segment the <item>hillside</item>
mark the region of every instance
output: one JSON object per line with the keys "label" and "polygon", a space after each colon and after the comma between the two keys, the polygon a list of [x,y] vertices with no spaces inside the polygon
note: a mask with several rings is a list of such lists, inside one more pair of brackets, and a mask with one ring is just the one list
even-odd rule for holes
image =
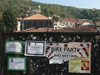
{"label": "hillside", "polygon": [[[92,11],[92,9],[81,9],[73,7],[64,6],[52,4],[45,4],[37,2],[35,2],[31,0],[1,0],[0,3],[0,14],[2,14],[4,10],[7,10],[5,9],[10,8],[15,11],[17,16],[20,16],[22,14],[27,13],[28,10],[30,10],[30,11],[34,9],[37,9],[39,4],[41,7],[42,12],[40,12],[46,16],[58,15],[62,17],[67,17],[65,16],[69,17],[68,16],[76,18],[95,19],[99,20],[100,18],[99,19],[100,15],[99,17],[100,14],[100,10]],[[28,12],[29,16],[30,15],[34,14],[34,12]]]}

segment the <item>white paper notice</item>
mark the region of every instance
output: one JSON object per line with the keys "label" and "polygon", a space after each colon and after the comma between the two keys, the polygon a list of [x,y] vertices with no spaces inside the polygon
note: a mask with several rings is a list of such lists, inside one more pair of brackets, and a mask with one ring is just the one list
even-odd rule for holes
{"label": "white paper notice", "polygon": [[28,56],[44,56],[45,54],[43,53],[45,53],[44,49],[45,51],[45,42],[41,41],[26,41],[25,48],[25,55]]}
{"label": "white paper notice", "polygon": [[6,44],[6,52],[10,52],[21,53],[22,45],[21,46],[22,43],[18,41],[12,42],[14,41],[8,41]]}
{"label": "white paper notice", "polygon": [[25,70],[25,58],[9,58],[9,65],[8,69],[11,70]]}
{"label": "white paper notice", "polygon": [[43,43],[31,43],[31,45],[28,45],[28,53],[37,54],[43,54]]}

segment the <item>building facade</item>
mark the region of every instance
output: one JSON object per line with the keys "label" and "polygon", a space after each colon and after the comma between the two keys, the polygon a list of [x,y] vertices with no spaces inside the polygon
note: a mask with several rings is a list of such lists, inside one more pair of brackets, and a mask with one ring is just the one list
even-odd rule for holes
{"label": "building facade", "polygon": [[61,22],[68,28],[75,28],[76,24],[76,20],[74,18],[68,17],[66,18]]}
{"label": "building facade", "polygon": [[92,20],[84,19],[78,19],[77,22],[78,27],[89,26],[93,26],[93,24]]}

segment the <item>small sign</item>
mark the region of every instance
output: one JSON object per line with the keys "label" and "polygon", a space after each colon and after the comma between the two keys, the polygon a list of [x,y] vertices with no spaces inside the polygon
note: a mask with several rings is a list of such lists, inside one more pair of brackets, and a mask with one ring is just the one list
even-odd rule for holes
{"label": "small sign", "polygon": [[23,45],[21,44],[23,44],[22,41],[21,41],[9,40],[11,41],[6,41],[5,46],[5,53],[16,53],[21,54],[22,52]]}
{"label": "small sign", "polygon": [[46,45],[45,47],[45,42],[43,41],[26,41],[25,44],[25,56],[44,56],[45,54],[45,50],[44,52]]}
{"label": "small sign", "polygon": [[8,57],[8,70],[23,71],[26,71],[26,58],[22,57]]}
{"label": "small sign", "polygon": [[81,70],[89,70],[90,66],[89,63],[90,65],[90,61],[81,61]]}

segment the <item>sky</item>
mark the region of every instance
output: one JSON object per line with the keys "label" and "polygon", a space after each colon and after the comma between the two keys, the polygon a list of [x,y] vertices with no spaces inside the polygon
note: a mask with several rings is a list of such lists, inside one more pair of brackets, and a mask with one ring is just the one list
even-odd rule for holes
{"label": "sky", "polygon": [[34,1],[43,3],[56,4],[67,6],[71,6],[79,8],[82,8],[93,9],[93,8],[100,9],[100,0],[32,0]]}

